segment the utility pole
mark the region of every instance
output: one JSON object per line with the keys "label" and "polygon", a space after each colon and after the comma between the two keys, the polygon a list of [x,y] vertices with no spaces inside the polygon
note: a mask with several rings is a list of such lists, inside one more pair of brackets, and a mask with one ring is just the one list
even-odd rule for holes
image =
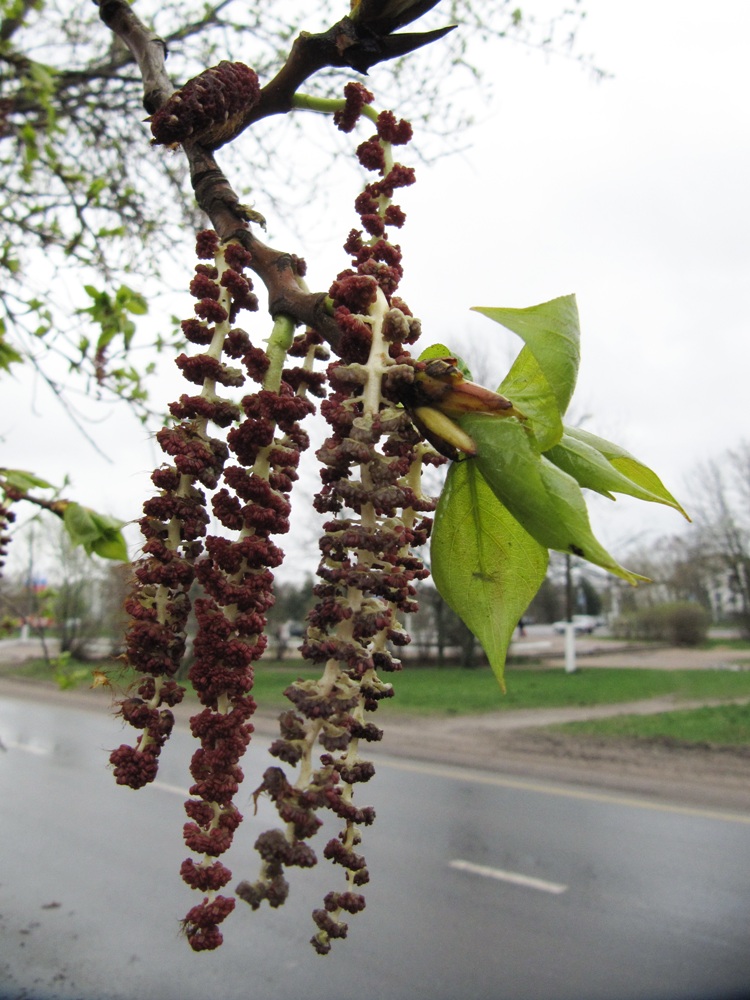
{"label": "utility pole", "polygon": [[571,558],[570,553],[565,553],[565,571],[566,621],[564,637],[565,673],[575,673],[577,669],[576,662],[575,637],[575,630],[573,622],[573,588]]}

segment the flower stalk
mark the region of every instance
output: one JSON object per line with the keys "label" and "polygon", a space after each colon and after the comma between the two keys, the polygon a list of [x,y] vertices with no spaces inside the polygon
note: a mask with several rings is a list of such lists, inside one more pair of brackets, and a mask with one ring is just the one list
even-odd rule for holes
{"label": "flower stalk", "polygon": [[[244,776],[239,763],[254,731],[250,720],[256,706],[252,697],[253,665],[266,648],[266,612],[273,603],[271,570],[280,564],[284,554],[269,538],[288,530],[289,497],[301,451],[308,441],[298,422],[314,409],[303,393],[295,392],[284,380],[284,365],[294,337],[294,323],[281,315],[275,321],[266,352],[249,349],[242,357],[248,376],[261,384],[260,390],[242,398],[245,419],[228,432],[228,445],[237,462],[224,470],[225,487],[213,497],[213,513],[234,540],[220,535],[207,538],[206,552],[195,569],[205,595],[196,601],[195,659],[188,676],[205,708],[191,719],[192,734],[202,742],[190,765],[194,782],[185,808],[189,819],[184,828],[185,844],[203,857],[184,861],[181,872],[188,885],[206,893],[203,902],[191,909],[182,924],[193,950],[213,949],[222,943],[219,925],[234,907],[234,898],[216,894],[231,879],[231,873],[218,859],[229,847],[242,816],[232,801]],[[243,257],[247,253],[237,248],[232,254]]]}
{"label": "flower stalk", "polygon": [[[391,201],[395,189],[413,181],[413,172],[393,162],[391,145],[409,139],[410,127],[387,113],[375,116],[378,132],[358,148],[359,161],[380,173],[382,180],[368,184],[356,204],[369,239],[353,229],[346,243],[355,267],[340,274],[328,293],[341,331],[339,358],[328,367],[330,394],[321,407],[332,432],[318,452],[323,485],[314,502],[317,511],[335,516],[324,523],[315,607],[310,614],[302,654],[323,669],[319,680],[297,680],[284,692],[294,707],[280,716],[280,736],[271,747],[272,756],[298,770],[293,779],[280,767],[268,767],[256,795],[266,793],[276,805],[283,827],[263,833],[255,843],[262,862],[258,880],[239,884],[236,893],[256,910],[264,900],[276,907],[287,898],[286,867],[315,865],[318,858],[308,842],[324,824],[317,812],[328,808],[343,824],[325,845],[322,856],[345,870],[345,888],[328,893],[322,906],[312,913],[316,929],[311,942],[318,954],[328,954],[333,939],[347,936],[346,916],[364,909],[365,900],[359,889],[370,880],[366,860],[359,850],[363,829],[375,820],[373,808],[356,804],[355,787],[373,777],[374,765],[361,755],[361,744],[380,740],[383,732],[367,718],[384,698],[392,697],[393,689],[380,675],[402,669],[394,650],[409,641],[398,616],[416,609],[414,582],[428,574],[412,549],[426,541],[431,523],[423,516],[434,504],[420,492],[421,440],[408,414],[397,402],[405,386],[413,383],[416,368],[404,345],[417,338],[420,326],[395,294],[401,275],[400,250],[386,239],[386,224],[401,226],[405,215]],[[348,132],[372,96],[359,84],[348,84],[345,103],[336,109],[338,127]]]}
{"label": "flower stalk", "polygon": [[[194,951],[213,950],[222,943],[221,925],[236,904],[226,888],[233,874],[222,860],[243,818],[234,801],[244,776],[241,764],[252,733],[254,667],[266,648],[267,613],[273,602],[273,572],[284,556],[272,538],[288,531],[291,493],[301,452],[310,442],[300,422],[315,409],[307,394],[326,396],[321,405],[330,433],[318,452],[322,483],[313,505],[325,516],[315,597],[302,650],[304,658],[322,669],[319,679],[293,682],[285,693],[292,706],[280,716],[280,735],[270,749],[277,762],[296,770],[296,776],[275,765],[268,767],[254,796],[266,794],[275,804],[282,826],[260,834],[255,843],[262,864],[256,883],[240,882],[235,893],[256,909],[264,900],[277,907],[288,897],[287,868],[315,866],[318,857],[310,842],[323,826],[322,809],[334,814],[338,829],[324,844],[322,856],[345,870],[344,887],[328,893],[314,914],[313,948],[322,955],[347,933],[347,916],[362,911],[369,872],[360,848],[363,830],[376,818],[372,806],[359,804],[356,788],[375,774],[361,748],[383,736],[369,716],[394,689],[384,676],[402,669],[397,650],[409,641],[400,617],[416,609],[415,582],[428,574],[413,550],[428,539],[434,501],[421,493],[422,438],[403,403],[416,388],[423,368],[408,353],[421,327],[396,292],[402,275],[400,248],[389,240],[387,228],[401,228],[406,215],[393,201],[394,191],[414,182],[414,171],[394,161],[393,148],[411,139],[411,125],[370,107],[372,94],[353,82],[332,111],[337,128],[349,133],[362,113],[376,124],[376,132],[356,149],[361,164],[378,175],[355,200],[362,227],[351,231],[345,244],[353,265],[339,274],[328,291],[327,309],[336,326],[335,357],[324,373],[313,371],[316,360],[328,360],[320,332],[310,328],[295,337],[295,319],[281,307],[263,351],[234,323],[241,309],[255,310],[258,304],[245,271],[258,266],[243,237],[222,242],[212,230],[198,235],[199,264],[191,284],[196,318],[183,322],[183,332],[204,352],[176,359],[185,379],[201,387],[197,395],[184,395],[169,408],[175,422],[157,436],[170,461],[151,476],[160,493],[145,504],[141,527],[146,541],[128,606],[134,620],[128,638],[128,661],[145,676],[134,696],[121,702],[120,714],[143,732],[134,747],[122,746],[111,755],[117,781],[137,788],[155,777],[160,752],[174,723],[171,708],[183,695],[175,677],[185,650],[188,615],[192,609],[197,627],[188,677],[202,706],[190,719],[191,732],[200,745],[193,755],[183,839],[192,853],[181,865],[182,880],[203,895],[181,924]],[[220,75],[245,71],[223,65],[184,88],[152,123],[162,141],[195,141],[210,125],[209,102],[225,98],[215,87]],[[292,259],[295,289],[306,295],[303,260]],[[208,534],[208,503],[218,530]],[[191,128],[182,139],[169,130]],[[242,389],[239,401],[223,393]],[[210,132],[212,148],[224,137]]]}

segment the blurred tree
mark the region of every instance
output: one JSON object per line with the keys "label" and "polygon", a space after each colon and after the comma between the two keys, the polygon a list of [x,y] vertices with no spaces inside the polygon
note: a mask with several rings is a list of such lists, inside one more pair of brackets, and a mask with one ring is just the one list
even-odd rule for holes
{"label": "blurred tree", "polygon": [[[109,567],[93,562],[80,547],[74,545],[60,521],[47,521],[44,528],[51,557],[49,576],[54,593],[53,610],[57,634],[60,640],[60,651],[81,658],[86,658],[91,640],[103,637],[107,626],[103,596]],[[112,568],[122,572],[120,565]]]}
{"label": "blurred tree", "polygon": [[273,608],[269,610],[269,621],[278,622],[292,621],[302,623],[315,602],[313,591],[314,580],[310,574],[301,583],[283,582],[276,585],[276,602]]}
{"label": "blurred tree", "polygon": [[688,536],[667,536],[630,553],[629,561],[652,582],[651,586],[636,589],[619,587],[621,611],[633,611],[670,602],[694,602],[711,612],[714,622],[738,622],[746,632],[750,632],[750,486],[750,441],[741,441],[737,447],[697,467],[691,481],[692,512],[695,524]]}
{"label": "blurred tree", "polygon": [[588,575],[581,572],[578,583],[579,605],[580,613],[594,616],[601,615],[603,603],[601,593],[592,580]]}
{"label": "blurred tree", "polygon": [[[128,565],[93,562],[80,547],[74,545],[60,520],[37,517],[20,528],[16,551],[25,551],[24,567],[0,580],[0,614],[26,626],[24,634],[37,637],[45,643],[50,636],[60,640],[60,652],[83,658],[91,639],[109,639],[113,648],[121,638],[125,619],[123,605],[129,574]],[[107,653],[99,643],[97,653]],[[45,658],[51,659],[50,651],[45,651]]]}
{"label": "blurred tree", "polygon": [[715,617],[721,618],[727,612],[740,623],[744,631],[750,633],[750,441],[744,440],[734,449],[729,450],[720,458],[706,463],[698,468],[692,482],[696,525],[698,529],[699,556],[691,554],[694,572],[703,569],[702,585],[709,596],[708,605],[713,607]]}
{"label": "blurred tree", "polygon": [[716,582],[718,564],[716,558],[706,549],[706,538],[699,532],[692,532],[687,539],[680,536],[667,536],[632,554],[633,564],[652,581],[650,586],[641,588],[633,596],[632,606],[643,608],[666,602],[694,601],[709,610],[712,606],[711,595]]}
{"label": "blurred tree", "polygon": [[564,588],[559,582],[555,582],[548,573],[539,590],[529,606],[526,617],[530,621],[538,623],[551,623],[562,619],[565,611],[565,599]]}
{"label": "blurred tree", "polygon": [[271,652],[278,659],[283,659],[298,649],[301,643],[305,619],[309,610],[313,607],[315,600],[313,593],[313,578],[308,575],[302,583],[286,582],[277,583],[274,590],[275,602],[268,612],[268,630],[271,643]]}
{"label": "blurred tree", "polygon": [[[551,551],[549,567],[546,578],[530,605],[526,616],[531,620],[540,623],[550,623],[564,619],[567,614],[566,579],[567,571],[565,554]],[[603,612],[603,591],[608,582],[594,567],[575,557],[571,557],[571,614],[584,614],[598,616]]]}
{"label": "blurred tree", "polygon": [[460,665],[464,668],[471,669],[486,662],[483,652],[477,643],[475,637],[459,617],[450,607],[431,583],[423,582],[418,586],[419,608],[410,621],[414,653],[422,663],[436,661],[439,667],[455,661],[457,652]]}

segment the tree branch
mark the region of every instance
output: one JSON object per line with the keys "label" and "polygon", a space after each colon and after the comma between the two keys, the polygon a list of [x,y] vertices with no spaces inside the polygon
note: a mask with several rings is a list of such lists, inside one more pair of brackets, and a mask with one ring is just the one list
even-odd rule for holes
{"label": "tree branch", "polygon": [[[292,317],[296,323],[314,327],[335,348],[339,338],[339,327],[325,309],[326,293],[310,293],[301,286],[295,255],[269,248],[251,232],[247,222],[258,217],[247,206],[243,206],[212,154],[195,143],[185,142],[183,148],[189,164],[192,183],[199,206],[207,215],[221,240],[237,239],[252,253],[250,266],[263,282],[268,292],[269,311],[273,316],[283,313]],[[136,59],[144,81],[144,106],[151,114],[164,104],[173,91],[165,70],[166,48],[163,42],[144,25],[124,0],[99,0],[100,15],[105,24],[122,40]],[[330,44],[322,47],[309,39],[317,36],[303,36],[294,43],[289,59],[266,90],[265,111],[251,120],[288,110],[294,91],[303,80],[327,64],[326,59],[330,57]]]}
{"label": "tree branch", "polygon": [[99,0],[98,4],[101,19],[114,34],[121,39],[132,54],[138,65],[144,85],[144,107],[149,113],[153,113],[167,101],[174,89],[165,69],[165,61],[167,53],[166,43],[158,36],[147,28],[124,0]]}
{"label": "tree branch", "polygon": [[[195,142],[185,141],[182,146],[189,163],[192,182],[198,204],[207,215],[221,240],[239,240],[253,254],[250,266],[266,286],[271,316],[286,314],[297,323],[314,327],[335,349],[340,335],[337,325],[327,310],[325,293],[310,293],[303,286],[298,271],[298,258],[292,254],[275,250],[265,245],[251,232],[248,222],[259,221],[257,214],[242,204],[210,151]],[[290,111],[294,95],[303,82],[325,67],[350,66],[364,73],[375,63],[400,55],[445,34],[450,28],[421,34],[377,35],[367,20],[345,17],[324,32],[314,34],[303,32],[297,37],[284,64],[274,78],[261,89],[259,100],[238,117],[233,139],[252,124],[264,118]],[[144,106],[151,115],[164,105],[174,91],[165,70],[166,44],[142,23],[125,0],[97,0],[102,20],[124,43],[137,61],[144,82]]]}
{"label": "tree branch", "polygon": [[23,26],[24,22],[30,11],[35,5],[33,0],[23,0],[22,4],[16,11],[15,16],[4,18],[0,24],[0,42],[7,42],[18,29]]}

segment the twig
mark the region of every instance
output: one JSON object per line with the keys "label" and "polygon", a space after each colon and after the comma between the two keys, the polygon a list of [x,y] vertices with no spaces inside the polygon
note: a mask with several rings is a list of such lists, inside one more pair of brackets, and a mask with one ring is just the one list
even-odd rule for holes
{"label": "twig", "polygon": [[[211,152],[195,142],[185,141],[182,147],[189,163],[191,178],[197,201],[222,241],[234,239],[242,243],[252,254],[251,268],[262,280],[268,292],[269,311],[273,317],[283,314],[290,316],[296,323],[313,327],[336,349],[340,336],[339,328],[327,310],[327,296],[324,292],[312,293],[303,288],[297,268],[297,256],[267,246],[255,236],[247,223],[258,220],[256,214],[242,204]],[[323,33],[301,33],[294,42],[286,62],[272,80],[261,89],[259,98],[238,120],[234,137],[258,120],[291,110],[294,94],[305,80],[327,66],[351,66],[363,72],[376,63],[399,54],[404,45],[418,46],[443,35],[449,29],[377,39],[371,30],[347,16]],[[164,67],[168,48],[137,16],[126,0],[95,0],[99,6],[101,19],[127,46],[138,64],[144,83],[144,106],[151,115],[164,105],[174,91]]]}

